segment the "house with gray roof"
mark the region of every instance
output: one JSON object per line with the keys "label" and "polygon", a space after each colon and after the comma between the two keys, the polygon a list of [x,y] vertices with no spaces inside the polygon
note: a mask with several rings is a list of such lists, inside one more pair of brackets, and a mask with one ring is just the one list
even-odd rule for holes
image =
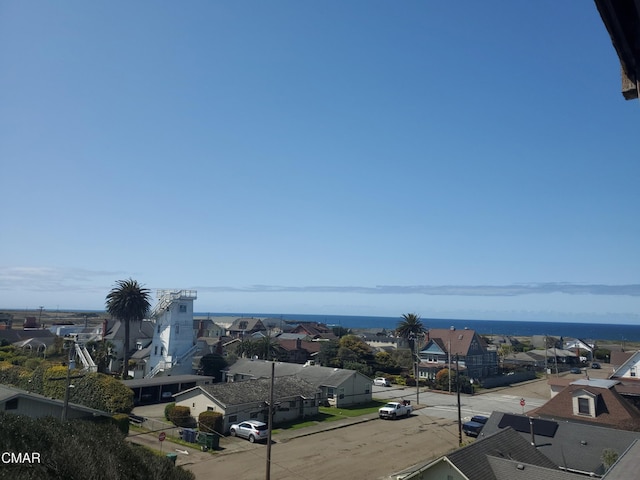
{"label": "house with gray roof", "polygon": [[640,433],[562,419],[543,418],[512,414],[494,411],[478,436],[479,441],[501,430],[509,428],[515,431],[526,441],[534,444],[536,449],[547,457],[557,466],[569,472],[579,472],[585,475],[602,476],[605,471],[602,458],[603,452],[609,448],[619,455],[626,451],[640,437]]}
{"label": "house with gray roof", "polygon": [[[192,418],[197,418],[200,413],[207,411],[222,413],[224,422],[224,431],[228,431],[232,424],[252,419],[268,423],[271,378],[260,378],[251,380],[229,383],[221,383],[209,385],[201,385],[174,395],[176,406],[184,406],[190,408]],[[318,405],[320,397],[319,390],[301,378],[294,376],[281,376],[274,379],[274,403],[273,418],[274,424],[290,421],[318,414]]]}
{"label": "house with gray roof", "polygon": [[513,429],[507,428],[468,445],[438,459],[402,477],[405,480],[429,480],[433,479],[468,480],[577,480],[585,476],[570,473],[562,470],[555,463],[524,439]]}
{"label": "house with gray roof", "polygon": [[258,332],[266,332],[267,330],[260,318],[250,318],[242,317],[234,320],[227,330],[228,336],[235,338],[243,338],[248,337]]}
{"label": "house with gray roof", "polygon": [[[281,362],[277,362],[275,368],[275,377],[294,375],[304,380],[320,390],[322,403],[338,407],[367,403],[372,401],[372,379],[354,370]],[[237,382],[249,379],[270,378],[271,372],[271,362],[261,360],[239,359],[225,371],[224,381],[231,382]]]}
{"label": "house with gray roof", "polygon": [[[39,418],[48,417],[61,418],[64,407],[64,401],[47,397],[20,389],[4,385],[0,385],[0,411],[11,414],[24,415],[33,418]],[[76,419],[80,419],[91,420],[100,417],[111,417],[109,413],[73,403],[68,403],[66,416],[69,420]]]}

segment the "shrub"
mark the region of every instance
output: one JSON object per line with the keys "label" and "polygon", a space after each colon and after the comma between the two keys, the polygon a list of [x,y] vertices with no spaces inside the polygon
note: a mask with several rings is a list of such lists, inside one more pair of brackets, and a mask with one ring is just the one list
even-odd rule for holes
{"label": "shrub", "polygon": [[119,413],[115,414],[110,418],[112,423],[126,436],[128,436],[130,423],[129,422],[129,417],[127,414]]}
{"label": "shrub", "polygon": [[130,413],[133,408],[133,391],[121,382],[111,376],[99,373],[91,373],[86,375],[82,378],[74,381],[75,386],[72,398],[74,402],[80,403],[86,406],[111,413]]}
{"label": "shrub", "polygon": [[210,433],[213,432],[217,432],[223,435],[223,415],[218,412],[208,411],[204,411],[199,415],[198,419],[199,429],[204,432]]}
{"label": "shrub", "polygon": [[76,421],[64,423],[52,417],[33,419],[20,415],[11,415],[0,411],[0,423],[3,433],[0,437],[0,452],[46,452],[46,460],[32,464],[26,463],[1,467],[0,478],[10,478],[14,480],[24,480],[36,478],[40,480],[84,480],[88,479],[117,480],[125,478],[140,480],[191,480],[195,479],[194,474],[174,465],[167,457],[159,457],[145,448],[127,442],[111,422],[98,422]]}
{"label": "shrub", "polygon": [[170,421],[179,427],[191,427],[195,422],[190,413],[190,408],[185,406],[175,406],[171,413]]}
{"label": "shrub", "polygon": [[164,415],[166,420],[171,421],[171,419],[172,413],[176,405],[175,402],[171,402],[166,405],[164,411]]}

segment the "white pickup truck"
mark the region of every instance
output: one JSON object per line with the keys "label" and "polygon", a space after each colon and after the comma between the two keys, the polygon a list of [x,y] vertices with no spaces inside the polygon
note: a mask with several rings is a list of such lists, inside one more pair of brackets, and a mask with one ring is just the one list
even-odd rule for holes
{"label": "white pickup truck", "polygon": [[403,416],[408,417],[412,412],[412,406],[410,405],[410,401],[405,400],[401,402],[390,402],[385,405],[379,409],[379,417],[385,419],[395,419]]}

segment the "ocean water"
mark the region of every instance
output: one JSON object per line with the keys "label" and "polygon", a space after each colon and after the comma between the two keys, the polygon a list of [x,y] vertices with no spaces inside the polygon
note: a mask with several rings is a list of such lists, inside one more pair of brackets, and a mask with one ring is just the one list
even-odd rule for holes
{"label": "ocean water", "polygon": [[[615,343],[634,342],[640,342],[640,325],[618,324],[518,321],[479,320],[435,319],[421,318],[426,328],[448,328],[452,326],[458,329],[468,328],[487,335],[501,335],[522,336],[545,335],[593,340],[608,340]],[[354,329],[370,328],[391,330],[395,329],[400,319],[399,317],[353,316],[329,315],[254,313],[193,313],[197,316],[236,316],[266,318],[285,321],[300,321],[317,322]]]}

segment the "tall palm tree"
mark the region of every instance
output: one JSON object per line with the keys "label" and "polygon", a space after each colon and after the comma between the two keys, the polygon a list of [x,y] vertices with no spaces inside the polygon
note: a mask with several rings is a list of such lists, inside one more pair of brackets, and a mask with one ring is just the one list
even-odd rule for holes
{"label": "tall palm tree", "polygon": [[128,375],[129,345],[130,339],[130,323],[142,321],[148,313],[150,308],[150,291],[142,286],[135,280],[130,278],[126,280],[118,280],[115,285],[106,297],[106,306],[107,312],[124,323],[125,331],[124,348],[123,373],[122,378],[126,379]]}
{"label": "tall palm tree", "polygon": [[415,340],[423,335],[426,331],[426,330],[419,315],[412,313],[403,314],[396,328],[397,335],[408,341],[411,351],[414,351]]}

